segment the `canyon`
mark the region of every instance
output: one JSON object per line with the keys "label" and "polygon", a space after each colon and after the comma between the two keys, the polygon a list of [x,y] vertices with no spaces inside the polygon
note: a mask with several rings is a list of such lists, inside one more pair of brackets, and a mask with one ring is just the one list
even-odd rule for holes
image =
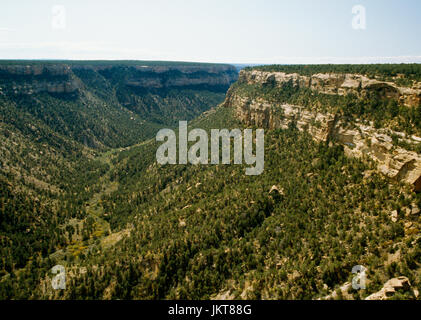
{"label": "canyon", "polygon": [[[351,299],[380,298],[415,299],[419,290],[419,242],[421,195],[410,191],[409,182],[419,192],[420,169],[421,113],[417,102],[421,68],[408,66],[263,66],[244,69],[236,83],[237,74],[231,66],[167,62],[72,61],[43,63],[33,62],[0,63],[0,187],[1,229],[0,299],[219,299]],[[369,270],[366,290],[348,292],[353,265],[361,265]],[[68,270],[66,290],[59,292],[50,286],[53,265],[62,265]],[[166,160],[175,160],[164,165],[156,158],[160,147]],[[254,169],[261,175],[248,176],[244,169]],[[355,79],[352,89],[345,89],[349,79]],[[402,80],[392,80],[397,73],[406,74]],[[174,141],[165,147],[166,139]],[[235,141],[230,152],[231,137]]]}
{"label": "canyon", "polygon": [[222,102],[229,87],[237,78],[238,74],[235,67],[224,64],[216,64],[150,61],[39,61],[0,61],[0,107],[4,116],[1,120],[14,126],[18,123],[20,130],[46,125],[46,130],[52,129],[59,134],[73,138],[84,145],[98,149],[121,146],[125,147],[151,137],[162,127],[171,127],[178,124],[178,120],[190,120],[212,107]]}

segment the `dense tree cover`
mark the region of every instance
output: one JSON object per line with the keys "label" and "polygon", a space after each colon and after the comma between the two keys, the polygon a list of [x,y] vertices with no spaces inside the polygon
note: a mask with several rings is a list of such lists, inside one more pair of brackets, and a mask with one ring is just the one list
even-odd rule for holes
{"label": "dense tree cover", "polygon": [[[293,123],[285,130],[265,131],[265,170],[261,176],[245,176],[245,165],[157,166],[155,155],[158,144],[151,139],[126,148],[108,149],[104,152],[86,148],[72,131],[48,121],[48,114],[34,112],[22,96],[23,107],[9,99],[0,101],[0,241],[1,245],[0,276],[0,299],[205,299],[227,293],[230,298],[309,299],[323,297],[353,278],[352,267],[360,263],[368,269],[369,287],[364,291],[353,291],[354,298],[362,298],[379,290],[385,281],[396,276],[407,276],[414,288],[420,288],[420,268],[421,252],[418,216],[405,216],[406,209],[413,203],[421,207],[421,196],[411,192],[408,186],[395,184],[373,171],[373,163],[345,157],[342,147],[315,143],[309,134],[299,132]],[[192,117],[203,109],[200,100],[213,101],[215,92],[209,90],[207,99],[190,89],[152,93],[158,102],[156,110],[149,110],[138,99],[155,100],[143,92],[124,90],[111,74],[81,71],[77,75],[85,84],[89,100],[93,95],[96,101],[130,102],[126,109],[143,116],[175,123],[178,116]],[[277,104],[286,102],[345,113],[351,122],[356,117],[385,121],[390,114],[401,117],[401,106],[386,105],[370,96],[362,107],[351,96],[340,98],[316,94],[288,83],[283,88],[234,86],[251,97],[263,97]],[[190,126],[209,130],[215,128],[243,128],[229,108],[217,107],[191,122]],[[67,290],[52,291],[50,270],[57,263],[67,268]],[[163,107],[172,101],[191,102],[195,112],[183,107],[167,112]],[[418,130],[417,117],[415,113],[407,125]],[[64,97],[40,96],[45,104]],[[49,109],[58,120],[61,116],[70,124],[63,112]],[[63,100],[75,111],[78,106],[68,97]],[[410,291],[393,298],[414,299]],[[390,213],[397,209],[398,222],[391,222]],[[268,193],[275,184],[284,194]],[[111,135],[109,139],[111,146],[117,135]],[[104,115],[107,122],[114,113]],[[93,121],[94,112],[86,120]],[[93,136],[102,138],[98,130]],[[120,139],[115,146],[124,145]]]}
{"label": "dense tree cover", "polygon": [[[158,88],[149,88],[133,86],[128,86],[127,83],[131,79],[148,79],[153,82],[163,79],[170,80],[181,75],[180,71],[175,70],[171,70],[158,74],[151,72],[139,71],[135,69],[127,67],[114,67],[110,69],[100,70],[98,73],[91,70],[75,70],[75,72],[85,83],[89,83],[92,90],[103,96],[107,96],[114,92],[114,103],[121,105],[133,114],[137,115],[147,123],[141,124],[144,130],[148,123],[153,123],[161,126],[177,126],[179,120],[191,120],[203,112],[223,101],[228,86],[211,86],[207,85],[185,86],[178,88],[174,87]],[[202,72],[197,72],[189,75],[192,77],[209,77],[209,74]],[[215,73],[214,78],[219,77]],[[101,92],[97,92],[100,88]]]}
{"label": "dense tree cover", "polygon": [[[0,237],[2,242],[1,279],[15,279],[13,275],[27,272],[36,260],[38,267],[53,256],[73,261],[83,255],[82,251],[93,246],[97,240],[109,233],[109,226],[98,206],[96,197],[104,191],[104,177],[112,165],[104,156],[97,157],[97,152],[113,147],[131,145],[152,136],[160,127],[173,125],[177,119],[190,119],[223,100],[225,88],[184,88],[146,93],[127,90],[118,80],[123,81],[127,65],[123,61],[112,79],[90,69],[80,68],[69,75],[55,75],[48,73],[35,76],[27,75],[16,75],[0,72],[0,166],[1,194],[0,198],[1,220]],[[53,82],[79,80],[80,88],[76,93],[54,94],[44,92],[31,94],[14,94],[15,88],[40,81]],[[14,293],[9,290],[0,293],[1,298],[20,297],[20,290]],[[136,100],[128,108],[118,99],[122,98]],[[28,288],[38,285],[39,278],[30,276],[33,281]],[[170,66],[199,66],[195,64],[174,63]],[[142,110],[146,102],[150,105],[148,110]],[[164,63],[146,65],[169,66]]]}
{"label": "dense tree cover", "polygon": [[[76,232],[68,228],[70,219],[81,221],[82,230],[87,214],[83,204],[92,197],[97,190],[94,186],[100,176],[108,170],[109,165],[97,160],[91,160],[85,156],[93,156],[92,152],[77,157],[71,154],[62,154],[50,146],[28,139],[18,131],[11,132],[10,128],[0,126],[0,149],[2,157],[0,163],[0,229],[1,249],[0,272],[2,277],[10,276],[31,264],[36,260],[38,264],[47,259],[53,253],[72,242],[72,234]],[[8,292],[2,297],[11,297],[12,292]]]}
{"label": "dense tree cover", "polygon": [[[287,130],[278,130],[266,133],[265,172],[260,176],[252,177],[244,175],[244,166],[159,166],[155,164],[155,141],[148,142],[113,155],[108,178],[119,185],[115,191],[102,195],[100,204],[114,234],[127,231],[131,234],[110,248],[100,245],[74,260],[54,260],[73,270],[66,291],[56,292],[49,290],[43,293],[41,286],[34,283],[31,287],[24,286],[26,274],[17,274],[18,282],[4,279],[0,288],[13,288],[17,296],[76,299],[151,299],[174,298],[203,299],[228,290],[233,298],[309,299],[323,296],[353,277],[351,270],[355,264],[367,266],[370,285],[366,291],[354,293],[356,299],[378,290],[385,281],[394,276],[406,275],[415,287],[420,285],[418,276],[420,249],[416,234],[406,234],[403,225],[406,221],[404,215],[396,224],[390,221],[389,212],[418,200],[413,193],[403,198],[400,185],[392,185],[382,176],[375,174],[365,178],[364,172],[370,168],[370,164],[345,157],[342,148],[316,144],[308,134],[302,134],[292,126]],[[219,108],[210,114],[197,120],[192,126],[207,128],[241,126],[232,117],[230,109]],[[391,265],[387,262],[390,254],[400,250],[400,260]],[[284,195],[268,194],[273,184],[283,189]],[[81,267],[86,268],[86,272],[76,272]]]}
{"label": "dense tree cover", "polygon": [[[132,145],[140,141],[153,137],[159,128],[173,126],[179,120],[190,120],[209,108],[222,102],[229,83],[224,86],[212,86],[212,79],[224,78],[223,74],[201,71],[191,72],[190,77],[195,78],[208,77],[210,85],[203,85],[156,89],[151,88],[137,89],[128,85],[133,76],[144,81],[153,81],[160,77],[169,81],[176,76],[180,76],[180,71],[171,69],[160,73],[139,71],[136,66],[179,67],[222,66],[218,65],[173,63],[167,64],[163,63],[124,62],[106,62],[96,61],[91,64],[74,61],[69,63],[55,62],[52,66],[68,67],[73,66],[64,73],[44,72],[36,75],[26,74],[12,74],[0,69],[0,105],[2,109],[1,117],[7,124],[16,120],[10,115],[18,113],[27,122],[40,122],[56,134],[62,135],[89,147],[101,150]],[[79,87],[76,91],[64,93],[37,92],[37,88],[61,83],[74,83]],[[228,68],[227,72],[234,78],[236,71]],[[34,61],[33,63],[48,66],[48,62],[42,63]],[[30,65],[22,61],[19,65],[23,67]],[[28,90],[33,86],[34,91]]]}
{"label": "dense tree cover", "polygon": [[401,74],[405,75],[405,78],[412,80],[421,81],[421,64],[325,64],[321,65],[269,65],[254,67],[249,67],[245,70],[256,70],[274,72],[296,73],[309,76],[319,73],[347,73],[362,74],[371,77],[378,77],[385,80],[395,77]]}

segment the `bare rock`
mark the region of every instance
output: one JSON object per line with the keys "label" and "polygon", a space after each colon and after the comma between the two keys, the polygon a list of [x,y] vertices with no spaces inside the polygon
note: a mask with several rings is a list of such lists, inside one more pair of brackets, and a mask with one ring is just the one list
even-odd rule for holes
{"label": "bare rock", "polygon": [[392,222],[397,222],[398,220],[398,212],[399,211],[395,210],[391,212],[391,218]]}
{"label": "bare rock", "polygon": [[283,188],[279,187],[275,185],[273,185],[269,192],[269,194],[275,194],[284,195],[284,191]]}
{"label": "bare rock", "polygon": [[[338,293],[339,292],[342,297],[342,299],[349,300],[353,300],[352,295],[350,292],[351,288],[352,290],[352,285],[350,282],[346,282],[336,290],[334,291],[330,294],[320,299],[321,300],[335,300],[339,298]],[[327,289],[328,287],[326,286],[325,288]]]}
{"label": "bare rock", "polygon": [[419,207],[418,206],[413,204],[412,207],[411,214],[414,215],[419,215],[420,211],[421,211]]}
{"label": "bare rock", "polygon": [[381,290],[365,298],[365,300],[386,300],[393,296],[397,291],[407,291],[411,289],[411,285],[409,279],[406,277],[402,276],[400,277],[391,279],[386,282]]}
{"label": "bare rock", "polygon": [[404,226],[405,226],[406,229],[408,229],[412,227],[413,223],[411,222],[406,222]]}
{"label": "bare rock", "polygon": [[412,88],[400,87],[393,82],[381,81],[369,78],[363,75],[357,74],[345,74],[325,73],[315,74],[311,76],[305,76],[295,73],[273,72],[269,72],[254,70],[250,71],[242,70],[239,76],[239,81],[251,84],[255,84],[277,86],[281,87],[285,83],[291,82],[294,86],[307,87],[315,91],[326,94],[336,94],[341,95],[354,94],[358,96],[364,96],[371,91],[375,91],[379,93],[385,98],[394,99],[401,102],[410,107],[417,107],[421,101],[421,83],[415,83]]}

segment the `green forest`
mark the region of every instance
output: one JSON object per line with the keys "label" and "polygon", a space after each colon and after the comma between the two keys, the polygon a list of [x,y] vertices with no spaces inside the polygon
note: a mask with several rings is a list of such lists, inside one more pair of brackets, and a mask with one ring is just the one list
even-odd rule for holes
{"label": "green forest", "polygon": [[[413,289],[421,290],[421,244],[419,215],[408,215],[406,210],[412,206],[421,207],[421,194],[415,193],[409,185],[393,182],[375,170],[376,166],[372,160],[347,157],[342,146],[313,140],[309,132],[301,132],[293,122],[287,129],[265,130],[265,170],[261,176],[245,176],[244,169],[248,165],[157,165],[155,154],[158,146],[154,136],[159,128],[177,126],[179,120],[189,120],[189,129],[246,129],[230,106],[222,103],[228,88],[204,85],[175,88],[133,88],[124,81],[140,76],[128,65],[99,70],[75,69],[71,76],[84,84],[75,93],[65,94],[38,93],[30,95],[16,95],[6,91],[0,98],[0,299],[322,299],[336,291],[336,299],[362,299],[380,290],[388,279],[404,276],[410,280],[411,289],[398,291],[391,299],[419,299]],[[230,89],[252,98],[261,97],[276,104],[289,103],[341,113],[351,122],[358,118],[375,122],[378,127],[388,126],[394,120],[396,128],[414,134],[421,132],[421,109],[402,106],[373,95],[362,100],[352,96],[323,95],[288,83],[281,87],[248,85],[237,81]],[[328,72],[350,72],[381,75],[387,77],[403,72],[411,80],[419,80],[419,65],[381,65],[353,66],[272,66],[254,67],[259,70],[307,73]],[[350,290],[345,297],[339,288],[353,279],[352,269],[356,264],[367,267],[367,290]],[[53,290],[51,268],[58,264],[66,267],[66,290]],[[0,87],[7,88],[12,82],[0,73]],[[396,210],[399,219],[393,222],[389,214]],[[166,77],[177,77],[177,71],[171,71]]]}

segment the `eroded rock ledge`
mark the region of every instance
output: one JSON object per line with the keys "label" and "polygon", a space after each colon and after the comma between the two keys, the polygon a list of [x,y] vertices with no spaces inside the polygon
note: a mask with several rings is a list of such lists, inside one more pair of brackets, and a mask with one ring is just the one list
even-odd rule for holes
{"label": "eroded rock ledge", "polygon": [[105,76],[114,81],[120,82],[131,88],[150,89],[155,89],[206,86],[204,87],[222,87],[225,91],[238,77],[237,71],[233,65],[188,65],[150,66],[136,65],[125,65],[118,62],[114,64],[79,64],[74,62],[67,64],[60,63],[54,64],[40,64],[28,65],[22,64],[0,65],[0,94],[24,94],[29,95],[40,92],[57,93],[72,93],[83,87],[82,81],[75,75],[80,71],[99,73],[101,77]]}
{"label": "eroded rock ledge", "polygon": [[[238,94],[236,90],[230,90],[225,101],[225,106],[234,108],[238,118],[246,124],[269,129],[286,128],[293,120],[299,130],[309,132],[316,141],[331,142],[342,144],[347,155],[360,158],[365,156],[377,162],[379,171],[388,177],[396,181],[402,181],[414,185],[415,191],[421,191],[421,155],[413,151],[406,150],[394,144],[392,135],[409,144],[417,144],[421,142],[421,137],[407,136],[403,133],[385,129],[375,129],[372,123],[367,124],[357,121],[353,124],[348,123],[337,114],[325,113],[309,110],[301,106],[286,104],[276,104],[266,101],[262,98],[252,98]],[[240,81],[263,84],[271,77],[275,77],[277,82],[291,78],[295,81],[310,81],[296,74],[288,75],[279,73],[267,74],[260,72],[253,71],[251,72],[241,72]],[[325,85],[323,90],[329,90]]]}
{"label": "eroded rock ledge", "polygon": [[281,86],[285,83],[291,81],[294,86],[306,87],[321,93],[339,95],[354,94],[359,97],[363,96],[370,91],[375,91],[385,98],[394,99],[405,105],[410,107],[417,106],[421,103],[421,83],[416,83],[410,88],[397,86],[394,82],[379,81],[375,79],[371,79],[363,75],[353,74],[337,74],[333,73],[325,74],[315,74],[311,76],[305,76],[294,73],[289,74],[282,72],[265,72],[255,70],[251,71],[241,70],[239,78],[239,82],[244,82],[250,84],[259,84],[264,85],[268,84],[277,86]]}
{"label": "eroded rock ledge", "polygon": [[0,94],[16,95],[19,94],[30,95],[42,92],[55,93],[64,93],[66,94],[75,92],[81,87],[81,83],[73,76],[70,67],[64,64],[50,65],[49,64],[41,65],[0,65]]}

